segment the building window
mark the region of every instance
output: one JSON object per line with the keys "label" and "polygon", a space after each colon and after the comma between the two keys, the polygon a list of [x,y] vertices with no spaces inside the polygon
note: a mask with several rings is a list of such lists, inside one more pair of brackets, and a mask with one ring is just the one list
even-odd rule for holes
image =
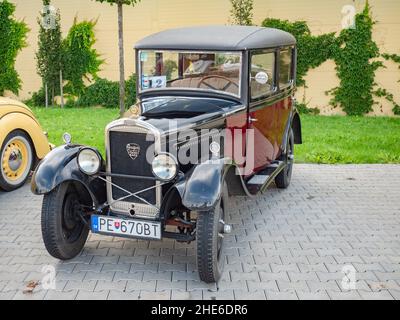
{"label": "building window", "polygon": [[250,83],[251,91],[251,98],[253,101],[264,97],[271,93],[274,87],[275,61],[275,52],[270,52],[266,53],[264,52],[253,54],[251,58],[251,79]]}
{"label": "building window", "polygon": [[280,87],[283,88],[291,84],[293,79],[292,74],[292,49],[286,49],[280,51],[279,60],[280,67],[279,68],[279,74],[280,72],[279,79]]}

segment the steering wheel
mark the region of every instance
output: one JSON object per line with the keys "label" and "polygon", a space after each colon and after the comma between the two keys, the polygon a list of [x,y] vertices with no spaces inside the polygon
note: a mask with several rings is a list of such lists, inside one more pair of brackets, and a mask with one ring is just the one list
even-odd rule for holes
{"label": "steering wheel", "polygon": [[[200,88],[202,84],[203,86],[204,84],[207,88],[208,87],[213,90],[220,90],[225,91],[232,85],[237,86],[235,87],[239,88],[239,85],[237,84],[232,80],[226,77],[218,75],[210,75],[203,77],[198,84],[197,88]],[[216,88],[205,81],[211,78],[216,78],[225,80],[229,83],[222,88]]]}

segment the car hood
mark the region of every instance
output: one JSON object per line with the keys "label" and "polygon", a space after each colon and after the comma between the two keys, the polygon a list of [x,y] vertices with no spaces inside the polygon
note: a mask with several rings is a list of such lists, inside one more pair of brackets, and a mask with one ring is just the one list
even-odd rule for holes
{"label": "car hood", "polygon": [[214,120],[221,120],[229,110],[241,104],[229,100],[209,98],[168,97],[164,98],[160,98],[148,99],[139,103],[125,113],[124,118],[138,118],[136,108],[139,107],[141,112],[139,119],[148,123],[163,132],[167,132],[176,129],[197,127]]}

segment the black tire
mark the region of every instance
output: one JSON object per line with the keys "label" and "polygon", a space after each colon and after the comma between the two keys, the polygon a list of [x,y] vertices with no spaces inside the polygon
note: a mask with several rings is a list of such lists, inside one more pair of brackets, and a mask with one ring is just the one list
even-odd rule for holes
{"label": "black tire", "polygon": [[283,161],[285,161],[285,168],[276,176],[275,181],[276,186],[281,189],[287,189],[290,184],[293,170],[294,156],[294,136],[293,131],[291,128],[288,137],[287,145],[287,149],[284,155],[283,156]]}
{"label": "black tire", "polygon": [[82,251],[88,236],[89,229],[78,214],[81,209],[81,204],[79,200],[79,196],[72,184],[67,182],[62,184],[49,193],[44,196],[42,207],[41,225],[42,229],[42,235],[45,246],[50,255],[61,260],[68,260],[74,258]]}
{"label": "black tire", "polygon": [[[24,185],[28,179],[31,171],[35,162],[35,152],[30,137],[24,132],[20,130],[16,130],[7,135],[0,149],[0,189],[7,191],[12,191],[17,189]],[[10,161],[19,162],[18,168],[13,169],[10,165]],[[9,160],[6,159],[8,150],[15,156],[15,160],[11,160],[11,155],[8,156]],[[16,142],[24,148],[24,153],[17,147]],[[21,167],[23,165],[22,172],[17,172]],[[21,155],[25,153],[25,156]]]}
{"label": "black tire", "polygon": [[199,275],[201,280],[207,283],[213,283],[218,282],[222,275],[225,259],[223,252],[223,238],[219,234],[223,235],[223,230],[224,226],[221,222],[225,217],[225,206],[227,193],[226,184],[225,184],[222,198],[218,203],[215,209],[205,212],[198,213],[196,228],[197,248],[197,264]]}

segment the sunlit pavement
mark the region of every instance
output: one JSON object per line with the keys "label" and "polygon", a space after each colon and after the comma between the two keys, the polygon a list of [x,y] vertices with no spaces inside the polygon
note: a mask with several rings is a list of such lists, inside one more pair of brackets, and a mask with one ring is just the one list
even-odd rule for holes
{"label": "sunlit pavement", "polygon": [[[59,262],[48,255],[42,242],[40,228],[40,211],[42,198],[31,194],[28,185],[13,193],[0,193],[0,299],[263,299],[400,299],[400,165],[362,165],[336,166],[296,165],[291,187],[283,191],[272,187],[262,195],[254,199],[233,198],[229,221],[233,226],[233,233],[225,238],[226,263],[223,278],[218,285],[208,285],[200,282],[196,271],[195,244],[183,244],[168,240],[160,242],[150,242],[91,235],[82,254],[75,259],[67,262]],[[55,289],[51,280],[54,273],[55,273]]]}

